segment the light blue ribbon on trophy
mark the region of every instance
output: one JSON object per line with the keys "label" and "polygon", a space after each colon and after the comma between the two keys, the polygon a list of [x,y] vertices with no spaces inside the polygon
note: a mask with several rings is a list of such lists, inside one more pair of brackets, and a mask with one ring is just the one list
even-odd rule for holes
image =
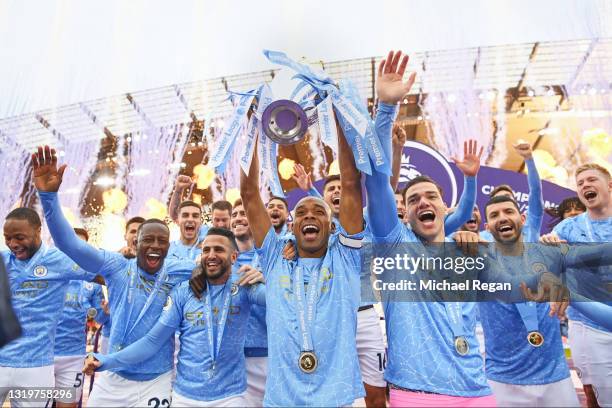
{"label": "light blue ribbon on trophy", "polygon": [[[371,168],[368,157],[368,151],[363,140],[367,127],[368,116],[361,113],[358,109],[354,107],[352,102],[342,95],[341,89],[337,87],[329,82],[309,78],[302,74],[295,75],[305,82],[309,83],[312,87],[326,92],[320,92],[319,95],[326,94],[325,99],[329,99],[330,104],[336,109],[338,120],[343,130],[348,143],[352,148],[356,163],[356,167],[361,171],[371,175]],[[330,135],[324,135],[327,139]],[[359,134],[361,130],[364,134]],[[337,132],[335,141],[337,142]]]}
{"label": "light blue ribbon on trophy", "polygon": [[268,174],[268,180],[269,186],[271,190],[272,195],[278,197],[285,197],[280,181],[278,174],[277,166],[277,162],[278,144],[269,139],[262,153],[268,157],[265,161],[269,167],[267,168],[262,167],[263,171]]}
{"label": "light blue ribbon on trophy", "polygon": [[469,350],[469,345],[465,336],[466,334],[465,328],[463,322],[462,306],[461,302],[444,302],[444,305],[453,336],[455,349],[459,355],[464,356],[468,354]]}
{"label": "light blue ribbon on trophy", "polygon": [[248,175],[252,160],[254,151],[257,134],[257,130],[259,126],[259,119],[253,114],[249,120],[247,127],[246,137],[246,141],[244,149],[239,161],[241,167],[244,173]]}
{"label": "light blue ribbon on trophy", "polygon": [[309,66],[297,62],[288,57],[285,53],[277,51],[267,50],[263,50],[263,53],[270,62],[290,68],[298,73],[303,75],[311,80],[323,83],[332,83],[332,79],[322,72],[317,73]]}
{"label": "light blue ribbon on trophy", "polygon": [[[261,124],[261,117],[263,112],[273,100],[272,90],[268,84],[263,84],[257,91],[258,104],[257,110],[254,116],[257,118],[256,128],[253,131],[253,136],[249,132],[247,143],[249,143],[251,136],[253,137],[253,146],[257,131],[259,134],[258,155],[260,162],[261,169],[267,179],[271,191],[274,196],[285,197],[278,175],[277,164],[276,160],[278,148],[277,143],[265,136]],[[249,170],[243,168],[246,174]]]}
{"label": "light blue ribbon on trophy", "polygon": [[390,164],[391,158],[387,158],[385,154],[379,139],[376,134],[374,123],[370,118],[369,114],[366,107],[361,101],[359,93],[357,88],[353,82],[348,80],[344,80],[340,82],[340,88],[347,97],[351,100],[353,104],[367,120],[367,128],[364,136],[369,155],[376,170],[385,174],[391,175],[391,168]]}
{"label": "light blue ribbon on trophy", "polygon": [[261,113],[263,109],[260,110],[260,106],[269,104],[271,100],[271,91],[268,84],[264,84],[259,87],[256,94],[258,101],[258,108],[251,116],[247,125],[246,134],[246,142],[239,161],[242,170],[248,175],[253,156],[255,149],[255,144],[258,132],[261,134],[260,124],[261,118]]}
{"label": "light blue ribbon on trophy", "polygon": [[[365,107],[361,109],[357,108],[361,103],[354,87],[348,84],[338,87],[334,84],[330,77],[322,73],[316,73],[310,67],[292,60],[284,53],[264,50],[264,54],[271,62],[291,68],[298,73],[295,77],[307,83],[317,90],[320,98],[331,97],[331,101],[338,115],[338,119],[341,123],[346,138],[352,148],[358,170],[371,175],[371,168],[368,157],[372,159],[375,168],[387,174],[391,174],[390,164],[374,131],[374,127]],[[324,137],[328,138],[331,134],[327,133]]]}
{"label": "light blue ribbon on trophy", "polygon": [[356,166],[360,171],[371,175],[371,169],[369,157],[362,137],[356,134],[356,132],[341,114],[337,115],[337,119],[344,132],[347,143],[351,146],[355,160]]}
{"label": "light blue ribbon on trophy", "polygon": [[[209,165],[215,169],[217,173],[223,173],[226,165],[233,151],[233,147],[240,133],[245,125],[247,114],[255,94],[249,93],[240,94],[234,93],[233,94],[240,95],[240,99],[236,105],[229,121],[226,125],[222,133],[214,151],[209,161]],[[231,94],[229,98],[234,98]]]}
{"label": "light blue ribbon on trophy", "polygon": [[317,105],[317,111],[320,137],[322,142],[326,145],[330,147],[336,155],[338,152],[338,145],[337,141],[338,139],[337,131],[334,119],[333,106],[331,99],[329,96]]}
{"label": "light blue ribbon on trophy", "polygon": [[206,318],[208,347],[209,352],[212,361],[212,365],[208,372],[209,379],[213,376],[216,368],[216,364],[220,351],[224,331],[230,306],[231,298],[231,290],[229,289],[231,285],[231,281],[228,279],[224,286],[223,291],[222,309],[218,324],[216,344],[214,341],[213,328],[211,290],[211,286],[209,283],[206,291],[206,295],[204,299],[204,314]]}

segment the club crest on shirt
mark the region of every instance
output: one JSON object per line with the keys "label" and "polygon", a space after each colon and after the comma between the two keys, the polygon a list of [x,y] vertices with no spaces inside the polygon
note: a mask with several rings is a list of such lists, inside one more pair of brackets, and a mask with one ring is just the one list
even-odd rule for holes
{"label": "club crest on shirt", "polygon": [[169,310],[172,305],[172,300],[170,296],[168,296],[166,301],[163,307],[164,312],[165,311]]}
{"label": "club crest on shirt", "polygon": [[90,282],[85,282],[84,287],[88,290],[93,290],[93,284]]}
{"label": "club crest on shirt", "polygon": [[46,267],[41,265],[40,265],[34,268],[34,275],[37,277],[43,277],[47,275],[48,271]]}
{"label": "club crest on shirt", "polygon": [[72,269],[73,271],[77,271],[79,268],[80,267],[76,264],[73,264]]}
{"label": "club crest on shirt", "polygon": [[236,296],[238,294],[239,290],[239,286],[235,284],[232,284],[231,289],[231,294],[232,296]]}
{"label": "club crest on shirt", "polygon": [[540,274],[546,272],[548,268],[547,268],[545,264],[540,262],[537,262],[532,264],[532,272],[535,274]]}

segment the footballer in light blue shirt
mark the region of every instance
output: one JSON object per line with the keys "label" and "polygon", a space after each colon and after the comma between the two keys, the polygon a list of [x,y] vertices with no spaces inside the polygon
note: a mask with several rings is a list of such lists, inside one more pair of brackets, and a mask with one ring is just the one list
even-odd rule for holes
{"label": "footballer in light blue shirt", "polygon": [[[571,243],[578,242],[612,242],[612,181],[609,171],[597,164],[589,163],[577,168],[575,177],[579,201],[586,207],[586,213],[564,220],[554,228],[554,236]],[[575,310],[570,310],[569,337],[575,332],[573,343],[574,350],[583,350],[577,356],[585,356],[580,359],[576,358],[573,360],[592,384],[585,384],[587,400],[592,402],[596,399],[600,406],[612,405],[612,384],[609,378],[610,368],[612,364],[612,348],[600,346],[612,342],[612,334],[609,328],[579,313]],[[612,267],[593,267],[570,271],[567,282],[573,292],[598,301],[606,300],[608,306],[612,305],[610,298],[612,283]],[[579,331],[585,334],[578,336]]]}
{"label": "footballer in light blue shirt", "polygon": [[[55,357],[84,356],[86,347],[86,332],[85,328],[87,317],[94,318],[98,324],[105,324],[109,317],[104,313],[102,305],[103,298],[102,287],[97,283],[74,280],[69,282],[68,287],[66,291],[63,311],[56,329],[56,339],[54,352]],[[86,230],[81,228],[75,228],[76,235],[85,241],[88,241],[89,236]],[[56,379],[58,369],[56,364]]]}
{"label": "footballer in light blue shirt", "polygon": [[[352,404],[355,399],[364,395],[357,357],[355,338],[359,301],[354,289],[359,283],[360,259],[359,250],[363,227],[361,212],[361,190],[360,177],[350,150],[341,131],[339,135],[339,156],[342,190],[340,222],[346,233],[333,235],[330,239],[332,225],[330,208],[320,198],[306,197],[296,204],[293,227],[298,257],[297,261],[284,260],[282,253],[286,240],[275,232],[259,192],[259,159],[254,156],[248,175],[241,171],[241,195],[266,281],[266,304],[268,336],[268,373],[264,402],[264,406],[342,406]],[[306,314],[306,307],[313,312]]]}
{"label": "footballer in light blue shirt", "polygon": [[[528,173],[527,177],[529,190],[529,194],[526,220],[523,229],[523,234],[527,242],[536,242],[539,237],[544,213],[544,204],[542,192],[542,184],[532,154],[532,148],[530,144],[524,141],[520,140],[513,146],[515,150],[523,159],[527,168]],[[506,185],[500,185],[495,188],[490,196],[492,198],[498,196],[508,196],[514,199],[514,192],[510,186]],[[483,230],[480,234],[482,239],[491,242],[495,241],[492,235],[488,230]]]}
{"label": "footballer in light blue shirt", "polygon": [[65,294],[70,280],[78,280],[91,281],[96,276],[82,269],[57,248],[47,246],[41,242],[41,220],[36,212],[27,208],[18,208],[8,213],[4,226],[4,239],[9,250],[0,252],[0,261],[5,263],[10,285],[12,306],[22,328],[22,335],[0,349],[0,400],[4,400],[8,389],[19,387],[52,387],[54,383],[53,370],[53,360],[56,328],[63,308]]}
{"label": "footballer in light blue shirt", "polygon": [[184,201],[179,204],[177,221],[180,231],[180,237],[177,241],[172,241],[167,255],[168,259],[189,259],[195,261],[201,251],[199,246],[203,239],[199,237],[200,230],[208,231],[208,228],[202,228],[202,211],[200,205],[192,201]]}
{"label": "footballer in light blue shirt", "polygon": [[251,304],[265,305],[265,291],[263,285],[257,283],[263,281],[263,275],[254,268],[239,276],[232,274],[232,264],[237,260],[237,247],[232,232],[223,229],[211,228],[203,244],[201,265],[190,281],[184,281],[175,288],[169,296],[159,321],[146,336],[119,352],[107,355],[93,355],[100,361],[90,358],[86,364],[87,369],[96,368],[104,370],[132,365],[153,357],[160,347],[171,338],[176,330],[180,331],[181,348],[178,356],[177,377],[174,386],[173,405],[184,399],[209,403],[234,397],[232,404],[240,407],[241,397],[246,388],[245,361],[243,350]]}
{"label": "footballer in light blue shirt", "polygon": [[63,312],[57,326],[54,356],[85,356],[86,336],[85,325],[88,317],[95,318],[99,324],[105,323],[107,315],[103,312],[101,303],[103,299],[101,285],[94,282],[86,282],[75,280],[69,282],[65,296]]}
{"label": "footballer in light blue shirt", "polygon": [[[499,301],[479,302],[480,314],[485,336],[486,350],[486,374],[493,388],[499,405],[506,406],[518,403],[534,405],[555,405],[570,406],[579,405],[572,381],[568,380],[570,375],[561,341],[560,327],[557,319],[549,316],[550,309],[547,303],[506,303]],[[540,265],[558,275],[564,271],[563,258],[560,251],[555,251],[553,257],[547,247],[539,247],[537,243],[531,243],[524,237],[523,228],[525,216],[520,214],[518,206],[512,197],[498,196],[488,201],[485,211],[487,228],[494,238],[495,245],[489,248],[493,253],[489,255],[489,268],[500,268],[514,275],[529,275],[529,271],[537,272]],[[547,385],[548,389],[533,390],[533,385]],[[534,332],[538,337],[531,339]]]}
{"label": "footballer in light blue shirt", "polygon": [[[195,265],[194,261],[165,260],[169,246],[169,228],[162,221],[151,219],[142,224],[139,229],[137,245],[137,258],[127,259],[121,254],[97,249],[78,239],[62,213],[57,194],[66,164],[58,169],[55,151],[46,146],[38,148],[38,153],[33,156],[34,180],[44,211],[48,227],[57,246],[84,269],[103,276],[109,288],[111,315],[113,319],[110,341],[110,351],[116,351],[127,346],[144,336],[158,320],[167,297],[174,286],[190,277]],[[146,404],[151,398],[170,400],[172,358],[175,342],[171,339],[165,343],[154,357],[140,364],[117,370],[105,377],[105,381],[97,381],[88,402],[94,406],[115,405],[122,389],[131,388],[135,391],[129,395],[139,395],[134,400],[124,399],[123,404],[131,406]],[[155,389],[148,389],[149,381],[154,381],[160,377]],[[101,391],[105,385],[109,388]]]}
{"label": "footballer in light blue shirt", "polygon": [[[571,218],[565,219],[552,230],[558,237],[570,243],[591,242],[612,242],[612,216],[600,219],[591,219],[588,212]],[[572,290],[587,297],[599,299],[604,299],[609,296],[609,289],[607,289],[612,283],[612,268],[603,266],[598,268],[587,268],[581,271],[575,270],[571,271],[568,281]],[[578,313],[570,308],[568,315],[570,319],[579,321],[590,327],[610,333],[610,330]]]}
{"label": "footballer in light blue shirt", "polygon": [[[483,361],[478,352],[478,345],[474,330],[474,303],[459,303],[458,313],[469,349],[465,355],[459,355],[454,346],[454,335],[444,302],[400,302],[383,300],[388,342],[388,362],[385,372],[385,378],[391,387],[391,403],[399,404],[399,399],[410,398],[414,395],[427,396],[427,394],[414,394],[415,391],[455,397],[481,397],[489,403],[494,403],[484,372]],[[388,176],[372,167],[372,175],[366,175],[366,184],[370,237],[374,244],[398,245],[409,242],[445,242],[444,223],[446,209],[439,188],[432,180],[424,177],[416,178],[409,182],[405,193],[406,211],[411,229],[406,228],[397,217],[388,215],[397,213],[394,195]],[[379,69],[377,88],[381,103],[377,115],[377,121],[385,125],[375,127],[382,146],[390,151],[391,142],[392,120],[380,116],[394,117],[394,106],[408,92],[414,80],[414,76],[405,84],[402,79],[407,62],[406,57],[398,67],[399,54],[391,63],[394,54],[390,53],[389,62]],[[464,143],[464,159],[456,163],[467,177],[475,177],[480,166],[480,155],[473,141]],[[430,398],[441,398],[434,395]]]}
{"label": "footballer in light blue shirt", "polygon": [[[268,340],[267,339],[266,310],[265,306],[255,304],[251,306],[246,335],[244,353],[246,358],[247,390],[245,394],[246,406],[261,406],[263,402],[267,373]],[[253,268],[260,270],[259,258],[255,249],[245,210],[240,198],[234,204],[232,211],[231,228],[235,236],[239,251],[235,266],[235,272],[240,273],[246,269]]]}

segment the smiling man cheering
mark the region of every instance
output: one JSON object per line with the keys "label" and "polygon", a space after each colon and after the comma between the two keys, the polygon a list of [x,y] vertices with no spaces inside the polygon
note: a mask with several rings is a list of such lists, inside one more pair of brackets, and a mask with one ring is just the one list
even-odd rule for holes
{"label": "smiling man cheering", "polygon": [[[39,194],[49,229],[57,247],[84,269],[103,276],[109,288],[111,313],[114,319],[110,337],[110,350],[114,352],[126,347],[145,335],[160,317],[166,298],[175,285],[190,278],[195,262],[165,260],[169,247],[169,229],[163,221],[152,219],[145,221],[139,228],[137,238],[137,258],[128,260],[121,254],[94,248],[77,237],[62,213],[57,193],[61,184],[66,165],[57,168],[56,151],[46,146],[39,148],[32,158],[34,182]],[[156,401],[168,405],[171,398],[171,375],[174,340],[169,338],[152,358],[138,364],[106,373],[96,382],[89,398],[89,406],[149,406]]]}

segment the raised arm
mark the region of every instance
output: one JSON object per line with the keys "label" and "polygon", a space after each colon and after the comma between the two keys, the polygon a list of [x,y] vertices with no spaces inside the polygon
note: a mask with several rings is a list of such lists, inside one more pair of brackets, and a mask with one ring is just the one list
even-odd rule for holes
{"label": "raised arm", "polygon": [[453,157],[452,159],[464,175],[464,188],[456,210],[445,219],[445,234],[447,235],[457,230],[462,225],[472,217],[473,210],[476,200],[477,183],[476,179],[480,166],[480,162],[483,151],[483,146],[478,152],[478,145],[476,140],[469,140],[464,142],[464,156],[463,161]]}
{"label": "raised arm", "polygon": [[185,190],[189,188],[193,185],[193,181],[189,176],[183,175],[179,175],[176,181],[175,186],[168,208],[168,213],[174,222],[178,222],[178,217],[179,213],[178,209],[182,199]]}
{"label": "raised arm", "polygon": [[520,139],[517,144],[513,145],[518,154],[523,158],[527,167],[528,173],[529,198],[528,201],[528,224],[539,231],[541,227],[544,211],[542,188],[541,181],[532,154],[532,148],[530,144]]}
{"label": "raised arm", "polygon": [[249,225],[256,247],[261,248],[265,238],[272,225],[259,191],[259,161],[257,153],[257,145],[256,145],[248,175],[241,169],[240,195],[246,212]]}
{"label": "raised arm", "polygon": [[392,174],[390,181],[393,191],[396,191],[399,183],[401,168],[402,154],[404,145],[407,139],[406,131],[398,124],[393,124],[392,151],[392,168],[391,166]]}
{"label": "raised arm", "polygon": [[608,243],[590,244],[579,244],[571,245],[565,259],[565,266],[568,268],[580,269],[587,268],[595,268],[612,265],[612,242],[606,242]]}
{"label": "raised arm", "polygon": [[99,273],[105,261],[104,251],[97,249],[78,238],[74,231],[62,213],[57,193],[61,184],[66,165],[65,164],[58,168],[56,152],[48,146],[39,146],[37,153],[32,155],[32,161],[34,182],[38,192],[48,227],[57,248],[68,256],[82,268],[93,273]]}
{"label": "raised arm", "polygon": [[[392,128],[396,113],[396,105],[409,91],[415,79],[415,74],[411,73],[406,83],[402,80],[408,61],[408,56],[403,56],[400,64],[401,52],[395,53],[391,51],[386,59],[382,60],[379,66],[376,87],[378,97],[380,101],[375,122],[375,130],[387,158],[391,157],[391,138]],[[370,229],[375,237],[386,237],[400,221],[397,217],[390,217],[389,214],[397,214],[394,192],[390,184],[390,176],[377,171],[373,167],[371,175],[366,175],[366,182],[367,206]]]}
{"label": "raised arm", "polygon": [[341,186],[341,197],[339,213],[339,221],[342,227],[349,235],[353,235],[363,231],[362,191],[361,190],[361,175],[356,166],[352,151],[347,142],[341,126],[337,125],[340,176]]}

